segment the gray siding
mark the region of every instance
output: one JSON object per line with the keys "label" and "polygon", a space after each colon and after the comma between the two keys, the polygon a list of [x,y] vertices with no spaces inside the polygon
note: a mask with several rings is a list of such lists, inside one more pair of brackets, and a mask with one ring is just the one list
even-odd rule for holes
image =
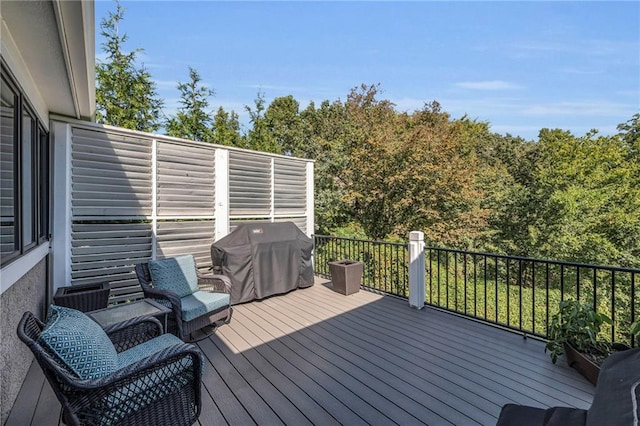
{"label": "gray siding", "polygon": [[0,364],[3,368],[0,368],[0,424],[4,424],[11,408],[21,388],[33,357],[29,349],[18,339],[16,331],[23,312],[30,311],[42,319],[45,306],[46,272],[46,259],[44,259],[0,296]]}

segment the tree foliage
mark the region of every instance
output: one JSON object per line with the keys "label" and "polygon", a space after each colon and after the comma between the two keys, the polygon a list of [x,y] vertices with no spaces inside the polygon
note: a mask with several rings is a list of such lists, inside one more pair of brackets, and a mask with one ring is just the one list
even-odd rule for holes
{"label": "tree foliage", "polygon": [[253,127],[247,134],[247,148],[315,159],[315,204],[317,232],[380,239],[405,239],[410,230],[424,231],[428,244],[534,257],[637,267],[640,263],[640,244],[636,236],[640,233],[640,165],[639,156],[640,114],[620,125],[618,136],[603,136],[594,131],[579,137],[560,129],[541,129],[537,142],[491,132],[489,124],[464,117],[453,120],[435,101],[414,112],[398,112],[390,101],[383,99],[378,85],[362,85],[351,90],[345,101],[324,101],[318,106],[312,102],[302,111],[293,96],[276,98],[267,106],[262,93],[258,94],[254,108],[247,107]]}
{"label": "tree foliage", "polygon": [[130,129],[150,132],[155,131],[160,127],[160,118],[163,102],[157,95],[154,82],[151,80],[151,76],[144,66],[137,66],[137,58],[142,49],[138,49],[125,53],[124,46],[128,38],[126,34],[120,34],[120,24],[124,17],[124,10],[118,1],[115,12],[110,12],[107,18],[103,18],[100,27],[102,36],[106,39],[102,46],[107,56],[106,61],[96,64],[96,122],[113,125]]}
{"label": "tree foliage", "polygon": [[240,147],[244,146],[244,142],[240,134],[240,126],[238,114],[233,111],[229,112],[225,111],[223,107],[219,107],[213,118],[213,125],[212,130],[214,143],[222,145]]}
{"label": "tree foliage", "polygon": [[181,94],[180,102],[181,106],[175,116],[169,118],[166,123],[165,128],[168,135],[197,141],[213,142],[215,138],[213,128],[212,130],[213,120],[211,114],[208,110],[209,104],[208,98],[214,96],[214,91],[203,85],[202,86],[200,74],[193,68],[189,67],[189,81],[185,83],[179,83],[177,87]]}

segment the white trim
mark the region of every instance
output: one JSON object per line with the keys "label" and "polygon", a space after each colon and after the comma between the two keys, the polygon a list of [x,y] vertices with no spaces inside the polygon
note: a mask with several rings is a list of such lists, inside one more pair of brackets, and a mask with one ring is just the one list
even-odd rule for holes
{"label": "white trim", "polygon": [[53,160],[52,207],[52,263],[53,289],[70,285],[71,281],[71,237],[72,215],[71,192],[72,188],[71,175],[71,153],[72,133],[70,124],[58,122],[53,122],[51,138],[53,146]]}
{"label": "white trim", "polygon": [[307,232],[307,236],[311,237],[315,233],[314,202],[314,164],[312,161],[308,161],[306,167],[306,188],[307,192],[306,209],[307,226],[306,228]]}
{"label": "white trim", "polygon": [[39,263],[43,259],[50,253],[49,242],[46,242],[25,254],[0,270],[0,294],[2,294],[12,286]]}
{"label": "white trim", "polygon": [[71,96],[74,107],[76,118],[81,118],[78,97],[78,92],[70,56],[70,50],[67,38],[67,25],[66,27],[60,4],[58,1],[53,1],[52,4],[56,21],[58,25],[58,32],[62,52],[65,65],[65,69],[70,85]]}
{"label": "white trim", "polygon": [[151,150],[152,157],[151,162],[152,178],[151,176],[152,186],[152,212],[151,216],[152,232],[152,253],[151,258],[155,260],[157,257],[157,247],[158,243],[157,232],[157,208],[158,200],[157,196],[158,192],[157,183],[158,176],[157,157],[157,148],[158,146],[156,138],[152,139]]}
{"label": "white trim", "polygon": [[229,233],[229,224],[230,220],[229,211],[229,150],[217,148],[215,152],[215,212],[215,241],[219,240]]}
{"label": "white trim", "polygon": [[0,41],[2,56],[14,77],[16,78],[18,84],[31,104],[43,125],[49,130],[49,109],[40,92],[11,34],[3,19],[1,25]]}
{"label": "white trim", "polygon": [[425,272],[424,233],[420,231],[410,231],[409,237],[409,306],[416,309],[422,309],[425,304],[426,291],[425,284]]}
{"label": "white trim", "polygon": [[271,158],[271,181],[270,196],[271,206],[270,217],[270,221],[273,222],[275,221],[275,158]]}
{"label": "white trim", "polygon": [[80,120],[53,113],[49,116],[53,120],[68,123],[78,128],[96,131],[104,131],[115,132],[124,135],[146,138],[156,138],[160,142],[167,142],[192,146],[198,146],[212,149],[238,152],[272,158],[280,158],[292,161],[307,162],[315,163],[315,160],[258,151],[211,143],[178,138],[164,135],[133,130],[102,124]]}

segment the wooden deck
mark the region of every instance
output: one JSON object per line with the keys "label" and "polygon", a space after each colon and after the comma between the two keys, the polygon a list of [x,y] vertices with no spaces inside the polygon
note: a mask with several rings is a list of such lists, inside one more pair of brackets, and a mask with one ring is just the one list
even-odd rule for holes
{"label": "wooden deck", "polygon": [[[595,389],[562,361],[553,366],[541,342],[428,308],[421,311],[410,309],[406,301],[365,291],[349,296],[333,293],[327,280],[318,279],[313,287],[257,302],[236,306],[232,323],[220,328],[217,335],[198,343],[207,360],[204,379],[202,425],[246,425],[415,424],[495,424],[502,405],[509,402],[544,407],[559,405],[587,408]],[[57,424],[60,407],[35,363],[31,369],[6,425],[39,425]]]}

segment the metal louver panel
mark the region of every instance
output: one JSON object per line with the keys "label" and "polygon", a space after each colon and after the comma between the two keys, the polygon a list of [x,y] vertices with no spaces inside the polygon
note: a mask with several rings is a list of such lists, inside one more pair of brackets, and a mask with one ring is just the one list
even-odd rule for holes
{"label": "metal louver panel", "polygon": [[157,148],[157,214],[167,216],[213,216],[215,208],[215,147],[207,147],[196,145],[188,145],[159,141]]}
{"label": "metal louver panel", "polygon": [[211,265],[210,246],[214,242],[215,228],[215,222],[212,220],[201,221],[160,221],[157,225],[157,258],[161,258],[172,257],[185,254],[191,254],[195,257],[198,268],[204,272],[208,272],[208,270]]}
{"label": "metal louver panel", "polygon": [[275,215],[288,214],[305,214],[306,210],[306,163],[298,161],[276,158],[274,165],[275,170],[274,175],[275,182],[274,195]]}
{"label": "metal louver panel", "polygon": [[268,217],[264,219],[258,219],[236,220],[231,220],[230,222],[229,231],[232,232],[240,225],[250,223],[250,224],[267,223],[271,223],[271,221]]}
{"label": "metal louver panel", "polygon": [[74,218],[85,217],[148,216],[152,213],[151,174],[151,140],[113,132],[101,132],[74,127],[72,131],[72,212]]}
{"label": "metal louver panel", "polygon": [[[277,218],[273,221],[277,223],[286,222],[293,222],[302,232],[306,233],[306,217],[293,217],[289,218]],[[262,219],[257,219],[235,220],[230,220],[230,233],[234,230],[240,225],[249,223],[252,224],[267,223],[271,223],[271,219],[266,218]]]}
{"label": "metal louver panel", "polygon": [[236,151],[230,151],[229,156],[229,213],[232,215],[269,215],[271,212],[271,158],[264,156],[254,155]]}
{"label": "metal louver panel", "polygon": [[14,140],[13,115],[9,115],[14,110],[3,107],[0,122],[0,253],[12,253],[15,249],[15,217],[14,160]]}
{"label": "metal louver panel", "polygon": [[306,234],[307,229],[307,221],[306,217],[294,217],[292,218],[277,218],[276,217],[275,222],[279,223],[282,222],[293,222],[302,232]]}
{"label": "metal louver panel", "polygon": [[134,272],[134,268],[137,263],[148,261],[152,255],[152,233],[151,224],[147,222],[139,223],[73,223],[72,228],[72,284],[80,284],[110,282],[112,302],[128,299],[142,298],[141,290]]}

